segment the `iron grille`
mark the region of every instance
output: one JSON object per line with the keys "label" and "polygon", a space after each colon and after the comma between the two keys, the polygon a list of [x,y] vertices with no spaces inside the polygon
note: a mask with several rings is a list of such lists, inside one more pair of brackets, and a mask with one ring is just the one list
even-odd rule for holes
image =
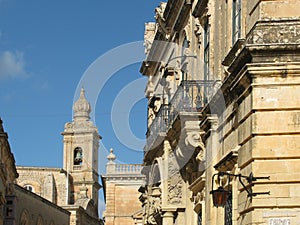
{"label": "iron grille", "polygon": [[198,214],[198,223],[196,224],[201,225],[202,225],[202,210],[200,210],[200,212]]}
{"label": "iron grille", "polygon": [[225,214],[225,225],[232,225],[232,194],[230,194],[227,200],[224,208]]}

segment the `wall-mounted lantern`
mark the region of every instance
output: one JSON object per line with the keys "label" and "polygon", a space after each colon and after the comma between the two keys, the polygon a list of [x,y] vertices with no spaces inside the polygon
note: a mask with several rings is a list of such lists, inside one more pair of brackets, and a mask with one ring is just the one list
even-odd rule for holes
{"label": "wall-mounted lantern", "polygon": [[[232,174],[225,172],[219,172],[218,174],[214,174],[212,178],[212,191],[209,193],[212,194],[213,201],[213,205],[216,207],[224,207],[231,192],[229,189],[229,184],[227,190],[224,187],[220,186],[216,189],[214,191],[214,187],[213,185],[215,178],[215,176],[218,176],[218,181],[222,176],[227,176],[229,182],[230,178],[231,177],[238,177],[239,181],[243,187],[247,192],[250,199],[252,199],[253,196],[266,194],[270,194],[270,192],[257,192],[253,193],[252,190],[252,182],[257,180],[260,179],[270,179],[270,176],[264,177],[254,177],[252,173],[252,171],[249,176],[245,176],[240,174]],[[248,183],[248,189],[242,180],[242,178],[246,180]]]}

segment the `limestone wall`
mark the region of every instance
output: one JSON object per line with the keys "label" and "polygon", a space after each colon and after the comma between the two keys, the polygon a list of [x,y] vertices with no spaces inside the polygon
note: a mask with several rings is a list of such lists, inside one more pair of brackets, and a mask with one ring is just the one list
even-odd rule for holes
{"label": "limestone wall", "polygon": [[[23,189],[17,186],[16,187],[16,224],[39,224],[62,225],[69,225],[69,212],[63,209],[31,192]],[[23,222],[27,221],[27,223]]]}

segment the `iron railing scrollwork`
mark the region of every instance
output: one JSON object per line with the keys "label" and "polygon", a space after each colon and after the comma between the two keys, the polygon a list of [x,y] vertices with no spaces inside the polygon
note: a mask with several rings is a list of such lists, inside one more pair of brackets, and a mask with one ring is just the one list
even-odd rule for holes
{"label": "iron railing scrollwork", "polygon": [[204,106],[208,104],[209,98],[211,97],[213,88],[214,81],[210,80],[184,80],[178,87],[176,91],[168,104],[161,105],[161,106],[147,132],[148,133],[147,138],[146,144],[144,150],[147,151],[153,147],[153,144],[158,136],[163,133],[166,133],[169,128],[174,122],[180,113],[185,112],[200,112]]}

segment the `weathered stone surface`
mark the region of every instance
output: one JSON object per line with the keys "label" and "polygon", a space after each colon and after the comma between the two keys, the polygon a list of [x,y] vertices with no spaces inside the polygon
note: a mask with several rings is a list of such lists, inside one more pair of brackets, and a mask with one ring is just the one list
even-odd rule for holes
{"label": "weathered stone surface", "polygon": [[[169,51],[165,48],[160,51],[156,48],[147,49],[153,55],[160,55],[161,64],[152,65],[147,69],[147,59],[143,64],[141,70],[149,79],[147,86],[147,97],[151,96],[169,96],[161,103],[169,106],[172,113],[172,102],[185,102],[186,98],[179,99],[177,94],[179,89],[178,84],[186,80],[214,80],[219,82],[220,88],[209,93],[208,104],[198,110],[201,115],[193,125],[199,125],[199,132],[205,146],[205,163],[198,166],[198,171],[194,171],[196,154],[185,164],[180,164],[180,175],[183,181],[179,186],[192,188],[201,187],[203,201],[199,202],[199,196],[193,193],[187,197],[190,192],[186,191],[186,207],[165,207],[156,215],[160,220],[154,219],[152,224],[196,224],[198,216],[202,219],[204,224],[224,224],[224,208],[213,208],[210,191],[213,185],[215,190],[220,183],[232,190],[232,223],[242,225],[258,224],[291,223],[297,223],[300,216],[291,214],[292,209],[299,214],[299,177],[300,99],[300,25],[299,14],[300,2],[296,0],[272,1],[268,0],[228,1],[187,1],[185,6],[181,5],[182,1],[169,0],[166,6],[166,15],[160,18],[156,35],[157,40],[171,40],[179,45],[182,51]],[[188,134],[184,130],[185,124],[180,116],[174,118],[167,112],[164,117],[169,127],[159,143],[169,142],[170,146],[166,149],[162,143],[152,155],[148,154],[143,160],[150,166],[157,158],[162,158],[159,168],[163,177],[167,176],[161,183],[162,199],[166,199],[179,176],[168,177],[168,160],[171,151],[177,153],[177,161],[189,149],[179,145],[181,139],[188,139]],[[239,182],[237,177],[231,176],[228,183],[228,178],[215,176],[213,181],[212,176],[220,171],[227,171],[233,174],[247,176],[252,173],[256,176],[270,176],[270,180],[264,179],[255,181],[251,184],[243,177],[246,186],[254,192],[265,192],[270,191],[270,195],[257,195],[250,198],[247,192]],[[174,74],[165,73],[165,67],[173,59],[180,59],[187,56],[187,51],[201,63],[187,60],[176,60]],[[186,4],[191,7],[192,17],[186,18]],[[166,24],[177,24],[176,29],[164,30]],[[161,122],[152,116],[148,124]],[[154,175],[150,169],[146,174],[148,178]],[[187,93],[191,95],[203,92],[198,90]],[[151,216],[144,214],[145,222]],[[209,121],[209,117],[214,117],[215,121]],[[241,10],[239,11],[239,2],[241,2]],[[183,220],[181,214],[187,219]]]}

